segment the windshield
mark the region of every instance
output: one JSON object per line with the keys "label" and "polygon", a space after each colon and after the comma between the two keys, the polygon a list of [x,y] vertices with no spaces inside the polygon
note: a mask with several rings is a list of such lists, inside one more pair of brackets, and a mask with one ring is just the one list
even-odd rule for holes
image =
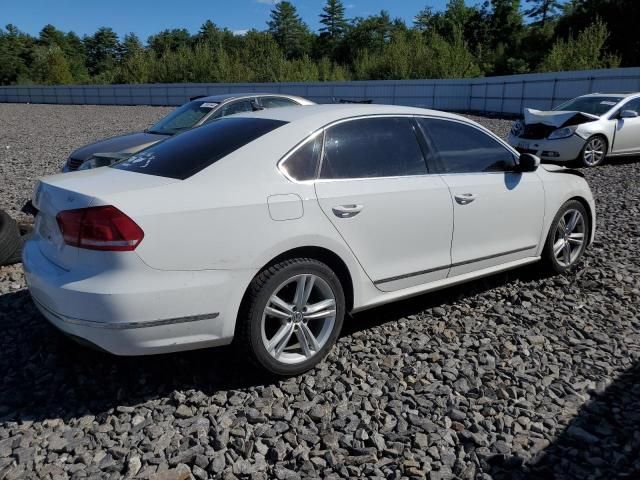
{"label": "windshield", "polygon": [[232,116],[216,120],[206,125],[192,129],[157,143],[113,165],[112,168],[179,179],[186,179],[253,141],[287,123],[282,121],[269,119],[237,117]]}
{"label": "windshield", "polygon": [[193,101],[179,107],[150,128],[148,131],[150,133],[166,135],[172,135],[195,126],[198,122],[214,108],[219,104],[214,102]]}
{"label": "windshield", "polygon": [[598,96],[596,97],[579,97],[569,101],[555,108],[556,111],[577,111],[594,115],[601,116],[610,110],[622,100],[622,97],[611,96],[611,97]]}

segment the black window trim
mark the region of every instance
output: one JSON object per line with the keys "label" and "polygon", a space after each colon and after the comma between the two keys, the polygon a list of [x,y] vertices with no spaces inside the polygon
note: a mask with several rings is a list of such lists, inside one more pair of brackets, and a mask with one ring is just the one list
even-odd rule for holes
{"label": "black window trim", "polygon": [[475,172],[446,172],[439,152],[433,143],[430,133],[426,131],[417,119],[422,118],[433,120],[440,120],[453,122],[473,128],[493,139],[507,150],[512,156],[514,161],[514,165],[517,165],[519,161],[519,153],[507,143],[491,131],[485,129],[466,121],[455,118],[429,115],[414,115],[420,131],[425,138],[425,140],[433,152],[434,162],[434,174],[446,176],[457,175],[502,175],[506,173],[516,173],[518,169],[499,171]]}
{"label": "black window trim", "polygon": [[[277,170],[288,180],[293,183],[304,184],[310,184],[318,180],[322,158],[324,151],[324,139],[325,133],[324,128],[320,128],[308,136],[298,143],[280,158],[276,165]],[[319,156],[316,163],[316,170],[313,178],[308,180],[299,180],[292,177],[286,172],[284,165],[289,158],[295,154],[298,150],[302,148],[308,143],[316,140],[319,135],[323,136],[320,140],[320,150],[318,153]]]}

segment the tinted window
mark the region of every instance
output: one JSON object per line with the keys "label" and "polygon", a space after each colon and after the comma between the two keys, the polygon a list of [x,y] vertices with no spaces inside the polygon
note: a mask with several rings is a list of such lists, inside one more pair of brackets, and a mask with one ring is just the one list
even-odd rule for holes
{"label": "tinted window", "polygon": [[556,111],[577,111],[599,116],[602,115],[611,109],[622,100],[622,97],[607,97],[598,96],[594,97],[579,97],[569,101],[555,108]]}
{"label": "tinted window", "polygon": [[309,140],[297,149],[282,163],[281,168],[289,177],[299,181],[315,179],[317,172],[317,167],[321,145],[322,136],[318,135],[313,139]]}
{"label": "tinted window", "polygon": [[192,127],[213,109],[218,105],[214,102],[192,101],[180,107],[172,112],[157,123],[148,130],[151,133],[171,135]]}
{"label": "tinted window", "polygon": [[426,165],[417,139],[412,120],[408,118],[369,118],[344,122],[329,128],[326,133],[321,178],[332,179],[379,177],[395,176],[418,175],[427,173]]}
{"label": "tinted window", "polygon": [[515,165],[515,160],[513,154],[497,141],[477,128],[453,121],[433,119],[418,119],[420,123],[428,134],[439,155],[443,172],[448,173],[495,172],[512,170]]}
{"label": "tinted window", "polygon": [[628,110],[634,111],[640,114],[640,98],[638,99],[632,100],[627,103],[623,106],[621,107],[621,111]]}
{"label": "tinted window", "polygon": [[291,106],[295,106],[299,105],[299,104],[290,99],[273,97],[263,97],[261,100],[262,106],[267,109],[270,108],[274,108]]}
{"label": "tinted window", "polygon": [[179,179],[185,179],[209,166],[238,149],[286,123],[281,121],[266,119],[231,117],[222,119],[200,127],[192,129],[154,145],[114,165],[113,168]]}

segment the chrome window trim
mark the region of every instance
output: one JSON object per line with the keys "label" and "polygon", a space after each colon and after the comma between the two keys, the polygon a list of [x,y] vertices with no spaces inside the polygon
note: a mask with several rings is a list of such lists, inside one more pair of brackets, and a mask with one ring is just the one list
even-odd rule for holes
{"label": "chrome window trim", "polygon": [[321,133],[324,135],[327,129],[339,124],[352,121],[371,118],[396,118],[400,117],[417,119],[421,118],[450,121],[472,127],[489,136],[495,140],[513,155],[515,164],[517,164],[519,156],[518,152],[505,141],[487,129],[461,119],[445,117],[436,115],[409,113],[399,113],[397,114],[386,113],[382,114],[369,114],[353,116],[335,120],[319,128],[297,144],[282,157],[276,164],[277,170],[288,180],[293,183],[304,185],[309,185],[314,183],[375,180],[441,176],[460,175],[493,175],[497,174],[502,175],[506,173],[517,173],[513,171],[481,172],[466,172],[446,173],[430,172],[419,175],[385,176],[381,177],[359,177],[339,179],[325,179],[319,178],[324,158],[325,143],[325,139],[323,136],[318,168],[315,179],[302,181],[294,179],[287,174],[281,167],[282,163],[298,149],[313,137]]}

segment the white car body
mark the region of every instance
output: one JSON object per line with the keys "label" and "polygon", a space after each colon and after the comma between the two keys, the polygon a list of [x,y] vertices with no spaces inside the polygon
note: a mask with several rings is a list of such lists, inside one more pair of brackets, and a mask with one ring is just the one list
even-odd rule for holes
{"label": "white car body", "polygon": [[[595,226],[595,204],[587,183],[580,174],[553,165],[524,173],[433,174],[357,179],[294,181],[281,165],[302,141],[339,122],[382,117],[429,118],[464,124],[491,137],[517,159],[518,154],[503,141],[476,123],[456,115],[408,107],[367,105],[325,105],[263,111],[234,117],[281,120],[286,123],[184,180],[131,172],[109,167],[42,178],[35,190],[34,203],[38,211],[34,236],[24,245],[23,262],[30,293],[44,316],[59,329],[120,356],[170,352],[231,343],[243,295],[257,273],[276,258],[298,253],[322,256],[343,265],[349,311],[354,312],[538,261],[555,213],[568,199],[580,199]],[[66,245],[54,217],[61,211],[100,205],[114,205],[136,222],[145,234],[135,250],[122,252],[95,251]],[[470,192],[477,197],[475,201],[461,202]],[[593,240],[593,226],[588,241]]]}
{"label": "white car body", "polygon": [[[595,135],[602,135],[606,140],[605,156],[610,157],[640,154],[640,116],[625,118],[621,115],[625,110],[640,113],[640,92],[631,94],[594,94],[582,96],[567,103],[583,99],[592,99],[602,102],[604,108],[596,114],[568,109],[562,105],[551,111],[546,112],[530,109],[524,110],[524,121],[516,121],[508,137],[508,143],[522,153],[529,153],[539,156],[542,160],[566,162],[575,160],[579,158],[588,140]],[[575,124],[571,120],[577,116],[582,116]],[[554,138],[559,132],[563,138]],[[537,131],[529,127],[538,125]]]}

